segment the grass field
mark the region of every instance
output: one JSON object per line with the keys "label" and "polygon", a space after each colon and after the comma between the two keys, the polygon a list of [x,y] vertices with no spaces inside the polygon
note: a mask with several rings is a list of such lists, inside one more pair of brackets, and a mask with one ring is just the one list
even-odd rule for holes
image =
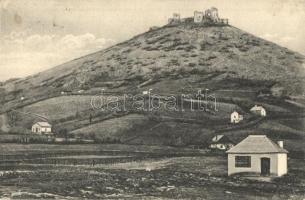
{"label": "grass field", "polygon": [[106,145],[37,145],[0,144],[2,154],[0,164],[0,198],[17,199],[77,199],[81,198],[102,199],[211,199],[301,199],[305,198],[305,171],[304,166],[305,160],[289,159],[289,175],[283,178],[267,181],[252,180],[238,177],[226,177],[226,156],[213,154],[206,151],[168,147],[152,146]]}

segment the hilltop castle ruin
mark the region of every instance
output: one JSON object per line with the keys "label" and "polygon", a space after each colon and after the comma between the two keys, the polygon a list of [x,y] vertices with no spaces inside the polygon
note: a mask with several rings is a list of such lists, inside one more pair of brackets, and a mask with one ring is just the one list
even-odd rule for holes
{"label": "hilltop castle ruin", "polygon": [[229,24],[228,19],[220,18],[218,14],[218,9],[214,7],[211,8],[204,11],[195,11],[194,14],[193,18],[181,18],[179,13],[174,13],[172,17],[168,19],[168,24],[172,25],[182,23],[190,23],[192,22],[196,24],[206,24],[225,25]]}

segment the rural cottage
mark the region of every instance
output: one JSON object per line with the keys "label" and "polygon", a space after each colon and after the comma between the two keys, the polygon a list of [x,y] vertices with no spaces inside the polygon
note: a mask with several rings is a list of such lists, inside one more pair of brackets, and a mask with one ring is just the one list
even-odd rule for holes
{"label": "rural cottage", "polygon": [[233,141],[230,140],[227,136],[223,135],[217,135],[213,137],[211,143],[209,147],[210,147],[210,149],[227,150],[233,147],[234,145]]}
{"label": "rural cottage", "polygon": [[47,122],[39,122],[35,123],[32,127],[32,131],[33,133],[42,134],[51,134],[52,132],[52,126]]}
{"label": "rural cottage", "polygon": [[243,115],[241,115],[236,111],[235,111],[231,113],[230,122],[233,123],[238,123],[243,120]]}
{"label": "rural cottage", "polygon": [[258,106],[256,105],[249,110],[254,114],[265,117],[266,116],[266,112],[265,108],[261,107],[263,106]]}
{"label": "rural cottage", "polygon": [[254,173],[258,174],[265,175],[281,176],[287,173],[287,155],[288,151],[283,148],[283,141],[279,141],[278,144],[275,143],[266,136],[264,135],[250,135],[238,144],[229,150],[227,151],[228,155],[228,175],[245,172],[250,173]]}

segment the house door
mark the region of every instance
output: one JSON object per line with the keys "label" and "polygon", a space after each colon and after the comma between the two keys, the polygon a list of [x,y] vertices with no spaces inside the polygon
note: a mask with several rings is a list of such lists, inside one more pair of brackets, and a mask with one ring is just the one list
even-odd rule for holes
{"label": "house door", "polygon": [[269,175],[270,173],[270,158],[261,158],[261,175]]}

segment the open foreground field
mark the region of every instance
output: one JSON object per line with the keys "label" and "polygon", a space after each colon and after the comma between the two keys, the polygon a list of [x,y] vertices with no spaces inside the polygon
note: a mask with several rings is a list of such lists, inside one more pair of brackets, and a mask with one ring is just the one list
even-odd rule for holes
{"label": "open foreground field", "polygon": [[274,179],[263,177],[256,179],[236,176],[227,178],[226,156],[202,150],[197,150],[168,147],[148,146],[108,145],[40,145],[0,144],[1,151],[0,160],[0,195],[2,199],[77,199],[81,198],[102,199],[223,199],[305,199],[305,160],[289,159],[289,174],[285,177]]}

